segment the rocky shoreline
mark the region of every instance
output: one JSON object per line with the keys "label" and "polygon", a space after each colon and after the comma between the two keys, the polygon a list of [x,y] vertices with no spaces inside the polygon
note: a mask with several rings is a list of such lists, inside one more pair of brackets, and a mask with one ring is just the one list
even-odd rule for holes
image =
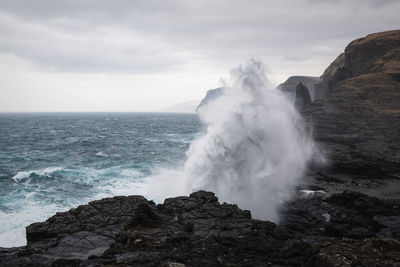
{"label": "rocky shoreline", "polygon": [[140,196],[123,196],[98,200],[55,215],[44,222],[32,224],[26,228],[27,246],[13,248],[0,248],[0,266],[224,266],[400,266],[400,55],[400,31],[389,31],[370,35],[351,42],[344,52],[328,68],[315,86],[315,101],[300,102],[305,105],[299,108],[329,162],[324,165],[314,164],[307,175],[303,184],[298,187],[291,202],[283,204],[279,224],[252,219],[250,211],[242,210],[233,204],[219,203],[217,197],[211,192],[199,191],[187,196],[166,199],[163,204],[157,204]]}
{"label": "rocky shoreline", "polygon": [[239,209],[236,205],[219,203],[217,197],[211,192],[200,191],[193,193],[188,197],[178,197],[166,199],[164,203],[157,205],[141,196],[114,197],[91,202],[87,205],[80,206],[67,212],[58,213],[43,223],[35,223],[27,227],[27,246],[0,250],[0,266],[7,266],[400,266],[400,199],[380,199],[357,192],[346,191],[328,196],[324,189],[314,187],[313,190],[300,190],[296,199],[284,205],[280,223],[275,224],[271,222],[252,219],[249,211]]}

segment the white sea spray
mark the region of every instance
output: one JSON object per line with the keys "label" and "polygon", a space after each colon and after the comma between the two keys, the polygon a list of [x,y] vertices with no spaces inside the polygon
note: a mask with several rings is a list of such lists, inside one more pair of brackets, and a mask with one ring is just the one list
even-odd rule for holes
{"label": "white sea spray", "polygon": [[242,208],[251,210],[253,217],[263,219],[278,221],[278,210],[282,202],[288,201],[293,194],[294,187],[300,182],[312,157],[315,150],[315,146],[311,138],[306,134],[302,120],[292,103],[281,92],[270,85],[266,78],[263,63],[251,59],[246,65],[233,70],[231,74],[231,79],[224,88],[222,94],[218,98],[199,108],[198,113],[202,122],[207,125],[207,132],[192,143],[187,153],[188,158],[184,168],[187,191],[202,189],[215,192],[221,201],[236,203]]}

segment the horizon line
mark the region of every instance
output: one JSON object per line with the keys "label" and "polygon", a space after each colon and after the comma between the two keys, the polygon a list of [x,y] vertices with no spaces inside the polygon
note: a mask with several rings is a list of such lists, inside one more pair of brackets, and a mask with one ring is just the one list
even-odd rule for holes
{"label": "horizon line", "polygon": [[196,112],[175,112],[157,111],[0,111],[0,114],[9,113],[170,113],[189,114],[196,114]]}

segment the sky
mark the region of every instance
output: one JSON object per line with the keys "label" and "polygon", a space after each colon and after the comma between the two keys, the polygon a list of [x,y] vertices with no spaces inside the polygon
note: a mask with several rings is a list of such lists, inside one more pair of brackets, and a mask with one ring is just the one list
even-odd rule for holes
{"label": "sky", "polygon": [[219,87],[222,79],[228,76],[230,70],[252,58],[262,60],[266,66],[267,76],[272,84],[277,85],[293,75],[320,76],[324,70],[344,49],[348,42],[371,33],[400,28],[400,1],[370,0],[207,0],[198,1],[182,0],[57,0],[0,0],[0,112],[18,112],[151,111],[158,111],[181,102],[201,100],[208,89]]}

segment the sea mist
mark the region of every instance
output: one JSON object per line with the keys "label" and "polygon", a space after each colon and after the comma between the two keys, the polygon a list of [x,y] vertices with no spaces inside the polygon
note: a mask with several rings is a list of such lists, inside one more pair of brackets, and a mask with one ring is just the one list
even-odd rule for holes
{"label": "sea mist", "polygon": [[231,77],[220,96],[199,108],[198,115],[207,128],[205,134],[192,142],[187,153],[187,160],[184,167],[184,178],[187,192],[202,189],[215,192],[221,202],[237,203],[240,208],[251,210],[252,216],[256,218],[278,221],[278,210],[281,203],[288,201],[293,194],[294,188],[300,181],[313,154],[314,146],[310,137],[306,134],[302,120],[292,103],[286,98],[282,92],[272,87],[267,81],[263,64],[255,60],[251,60],[245,65],[231,71]]}

